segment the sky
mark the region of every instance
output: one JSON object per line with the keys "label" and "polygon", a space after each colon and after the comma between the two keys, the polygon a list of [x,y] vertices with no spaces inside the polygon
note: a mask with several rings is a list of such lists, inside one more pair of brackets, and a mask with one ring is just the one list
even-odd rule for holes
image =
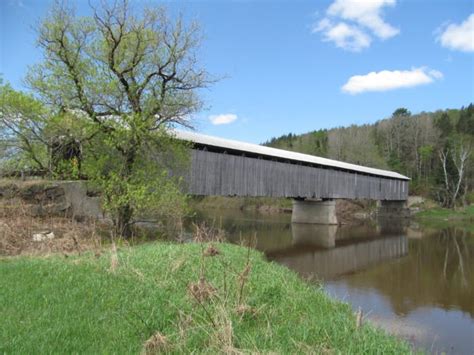
{"label": "sky", "polygon": [[[339,0],[317,1],[244,0],[236,1],[185,1],[161,2],[138,0],[130,2],[138,10],[147,5],[165,5],[172,15],[179,13],[200,23],[204,39],[199,52],[199,61],[209,72],[221,80],[201,92],[206,107],[192,118],[197,132],[233,139],[257,143],[288,133],[302,133],[314,130],[356,124],[371,123],[390,116],[398,107],[405,107],[414,113],[465,106],[474,101],[474,2],[470,0]],[[29,66],[41,60],[41,52],[36,48],[34,26],[47,12],[52,0],[0,0],[0,74],[18,90],[28,90],[22,82]],[[91,14],[87,0],[74,1],[79,15]]]}

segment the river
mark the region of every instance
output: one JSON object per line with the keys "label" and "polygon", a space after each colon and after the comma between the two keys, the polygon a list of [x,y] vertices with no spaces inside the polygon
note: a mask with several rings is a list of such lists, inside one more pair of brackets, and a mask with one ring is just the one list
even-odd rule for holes
{"label": "river", "polygon": [[365,319],[410,342],[416,348],[435,353],[445,352],[451,354],[474,354],[474,236],[466,227],[454,226],[444,228],[424,227],[402,220],[382,221],[355,226],[331,226],[291,224],[289,214],[268,215],[230,210],[209,210],[197,214],[195,221],[222,228],[228,240],[235,243],[253,238],[257,249],[263,251],[268,259],[280,263],[295,271],[310,282],[321,284],[329,295],[350,304],[355,311],[361,309]]}

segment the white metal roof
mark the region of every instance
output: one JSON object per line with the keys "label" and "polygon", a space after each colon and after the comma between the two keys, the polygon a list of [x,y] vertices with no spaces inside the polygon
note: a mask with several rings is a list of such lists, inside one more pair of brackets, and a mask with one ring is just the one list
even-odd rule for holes
{"label": "white metal roof", "polygon": [[205,135],[193,132],[187,131],[174,130],[173,133],[177,139],[188,141],[195,143],[239,151],[252,153],[264,156],[268,156],[302,162],[310,163],[347,170],[374,175],[397,179],[410,180],[408,177],[395,172],[373,168],[348,163],[305,154],[279,149],[243,142]]}

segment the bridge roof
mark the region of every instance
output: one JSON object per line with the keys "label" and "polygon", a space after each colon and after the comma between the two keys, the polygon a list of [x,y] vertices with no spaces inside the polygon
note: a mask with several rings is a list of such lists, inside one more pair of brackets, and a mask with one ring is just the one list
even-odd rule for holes
{"label": "bridge roof", "polygon": [[173,133],[176,138],[194,143],[218,148],[250,153],[270,157],[285,159],[298,162],[309,163],[329,167],[351,171],[358,173],[368,174],[378,176],[396,179],[407,180],[411,180],[407,177],[395,172],[362,166],[316,156],[279,149],[238,141],[225,139],[217,137],[200,134],[195,132],[175,130]]}

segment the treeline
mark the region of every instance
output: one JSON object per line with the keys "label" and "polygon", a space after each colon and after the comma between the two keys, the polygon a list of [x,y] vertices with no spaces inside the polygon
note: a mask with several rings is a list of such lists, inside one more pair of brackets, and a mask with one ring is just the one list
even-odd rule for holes
{"label": "treeline", "polygon": [[413,114],[405,108],[399,108],[388,118],[377,121],[373,124],[355,125],[314,131],[300,135],[290,134],[268,140],[264,145],[348,162],[377,168],[394,170],[411,178],[411,193],[423,195],[435,199],[442,205],[448,207],[469,203],[472,198],[474,179],[474,157],[472,151],[474,140],[474,106],[471,102],[466,108]]}

